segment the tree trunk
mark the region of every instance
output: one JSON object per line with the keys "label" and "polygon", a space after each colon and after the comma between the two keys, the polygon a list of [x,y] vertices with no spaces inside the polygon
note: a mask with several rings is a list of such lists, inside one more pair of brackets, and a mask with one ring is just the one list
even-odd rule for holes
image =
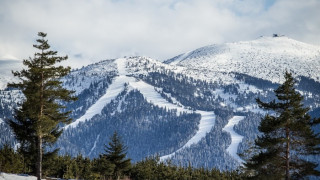
{"label": "tree trunk", "polygon": [[[44,74],[45,73],[41,72],[41,77],[40,94],[40,113],[38,121],[39,121],[38,132],[37,157],[37,179],[40,180],[41,180],[42,176],[42,155],[43,157],[42,150],[42,120],[44,105],[43,101],[44,89]],[[41,62],[41,67],[43,70],[42,60]],[[43,55],[43,51],[42,49],[42,53]]]}
{"label": "tree trunk", "polygon": [[37,175],[36,173],[37,177],[37,180],[41,180],[42,176],[42,155],[43,157],[42,150],[42,137],[38,137],[37,148]]}
{"label": "tree trunk", "polygon": [[290,140],[289,129],[290,128],[286,127],[286,140],[287,138],[286,147],[286,175],[285,179],[288,180],[290,180]]}

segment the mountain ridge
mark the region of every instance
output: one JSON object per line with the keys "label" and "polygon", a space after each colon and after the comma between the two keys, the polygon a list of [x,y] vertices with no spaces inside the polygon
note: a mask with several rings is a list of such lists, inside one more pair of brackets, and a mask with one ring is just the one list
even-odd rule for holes
{"label": "mountain ridge", "polygon": [[[222,72],[230,73],[231,72],[245,73],[249,75],[257,77],[273,82],[280,83],[284,81],[282,75],[285,70],[291,71],[297,74],[306,76],[316,80],[316,81],[320,81],[319,75],[313,73],[320,68],[320,46],[311,45],[291,39],[287,37],[261,37],[256,40],[250,41],[243,41],[232,43],[216,44],[203,47],[177,56],[168,60],[164,61],[164,63],[173,64],[191,69],[193,68],[198,69],[205,69],[203,70],[211,69],[213,76]],[[212,78],[213,81],[218,79]],[[270,72],[271,68],[274,72]],[[187,73],[191,73],[187,69]]]}
{"label": "mountain ridge", "polygon": [[[125,143],[129,148],[128,155],[135,161],[151,156],[159,155],[162,160],[170,159],[173,163],[186,166],[190,163],[197,167],[215,167],[222,170],[229,169],[237,169],[243,160],[236,153],[243,153],[258,134],[258,126],[261,118],[266,112],[260,109],[254,100],[258,97],[267,102],[274,97],[273,89],[277,87],[286,68],[294,71],[299,84],[297,87],[300,93],[305,96],[305,106],[310,107],[312,111],[317,112],[320,106],[320,92],[314,88],[319,87],[319,69],[320,61],[318,48],[283,37],[265,37],[258,40],[223,44],[223,50],[217,45],[208,46],[175,57],[165,63],[146,57],[139,56],[105,60],[74,70],[62,79],[64,87],[75,91],[78,101],[64,104],[67,111],[72,111],[73,123],[64,127],[64,132],[54,147],[60,148],[60,153],[65,154],[76,155],[80,153],[91,158],[97,157],[104,149],[104,145],[115,130],[122,135]],[[13,118],[13,109],[18,107],[17,101],[23,99],[19,91],[5,90],[0,90],[0,119]],[[13,144],[17,143],[5,123],[0,123],[0,132],[1,136],[0,143],[10,140]],[[291,45],[295,47],[292,54],[290,50]],[[290,53],[288,62],[284,57]],[[301,59],[308,53],[307,60]],[[260,44],[261,49],[253,45]],[[277,44],[276,48],[269,44]],[[284,47],[285,42],[290,44]],[[230,54],[235,48],[236,52]]]}

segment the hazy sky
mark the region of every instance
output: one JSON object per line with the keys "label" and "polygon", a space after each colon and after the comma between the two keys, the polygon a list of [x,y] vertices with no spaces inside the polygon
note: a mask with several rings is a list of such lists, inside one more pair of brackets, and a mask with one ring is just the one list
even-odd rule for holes
{"label": "hazy sky", "polygon": [[282,34],[294,39],[311,44],[320,45],[320,0],[0,0],[0,59],[24,59],[34,55],[35,49],[32,47],[39,31],[48,33],[48,38],[53,50],[57,50],[60,55],[69,55],[69,65],[77,67],[101,60],[126,56],[141,55],[160,60],[164,60],[185,52],[210,44],[239,41],[252,40],[262,35],[270,36],[274,33]]}

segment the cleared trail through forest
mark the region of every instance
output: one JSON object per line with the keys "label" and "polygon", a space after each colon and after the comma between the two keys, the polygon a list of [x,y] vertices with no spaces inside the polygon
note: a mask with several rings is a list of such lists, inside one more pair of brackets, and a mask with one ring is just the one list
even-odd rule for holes
{"label": "cleared trail through forest", "polygon": [[223,130],[229,133],[230,133],[231,137],[231,143],[227,149],[226,149],[229,154],[236,160],[240,163],[242,164],[244,162],[239,156],[237,153],[238,147],[243,138],[244,137],[240,135],[234,131],[234,126],[239,123],[239,122],[245,118],[245,116],[235,116],[230,119],[229,120],[228,124],[223,128]]}
{"label": "cleared trail through forest", "polygon": [[126,59],[120,59],[115,60],[118,70],[118,75],[112,82],[103,96],[87,110],[85,114],[75,121],[69,125],[65,126],[65,129],[71,128],[75,128],[80,122],[84,122],[90,120],[94,116],[101,113],[102,109],[109,103],[114,99],[124,90],[126,84],[128,84],[130,88],[139,90],[141,92],[148,102],[163,108],[172,109],[176,109],[178,116],[181,112],[192,113],[197,113],[201,115],[200,123],[199,124],[198,129],[194,136],[189,139],[186,144],[174,152],[168,155],[161,157],[161,161],[171,157],[176,153],[182,150],[182,149],[190,147],[192,144],[196,144],[210,132],[215,123],[215,115],[213,112],[199,111],[201,110],[192,111],[187,108],[183,106],[171,103],[162,97],[160,93],[155,90],[154,86],[146,83],[133,77],[129,77],[126,70]]}

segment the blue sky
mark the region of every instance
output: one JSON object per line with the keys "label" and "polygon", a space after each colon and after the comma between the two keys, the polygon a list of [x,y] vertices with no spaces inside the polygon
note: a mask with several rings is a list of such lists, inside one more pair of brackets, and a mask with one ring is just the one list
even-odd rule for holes
{"label": "blue sky", "polygon": [[164,60],[185,52],[210,44],[251,40],[255,39],[262,35],[270,36],[274,33],[282,34],[294,39],[311,44],[320,45],[320,0],[188,0],[63,0],[0,0],[0,59],[24,59],[32,56],[35,51],[32,47],[37,37],[37,32],[42,31],[48,33],[49,42],[54,50],[57,50],[60,54],[69,56],[69,65],[76,67],[106,59],[137,55],[147,56],[159,60]]}

